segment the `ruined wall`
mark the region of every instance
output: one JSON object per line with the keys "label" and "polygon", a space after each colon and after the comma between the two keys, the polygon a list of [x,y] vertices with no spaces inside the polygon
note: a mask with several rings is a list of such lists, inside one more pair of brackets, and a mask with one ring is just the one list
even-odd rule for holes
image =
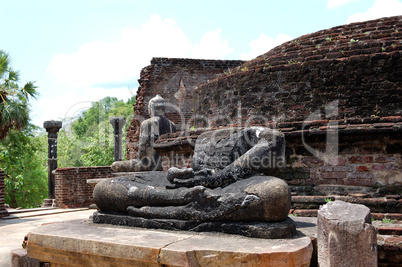
{"label": "ruined wall", "polygon": [[104,178],[109,178],[114,177],[110,166],[98,167],[85,167],[63,168],[56,169],[55,176],[55,205],[60,208],[86,207],[93,203],[93,188],[87,183],[87,179]]}
{"label": "ruined wall", "polygon": [[150,65],[142,69],[139,81],[139,86],[136,97],[136,103],[134,107],[134,116],[129,127],[127,137],[127,146],[128,158],[135,158],[136,148],[136,143],[138,142],[139,126],[142,121],[149,118],[147,108],[150,99],[159,94],[166,100],[169,105],[167,108],[167,117],[178,125],[180,129],[192,124],[191,119],[196,104],[193,99],[194,91],[197,86],[215,78],[222,73],[243,63],[245,61],[233,60],[210,60],[190,59],[168,58],[153,58]]}
{"label": "ruined wall", "polygon": [[[378,187],[399,186],[402,190],[402,159],[400,151],[402,150],[402,116],[393,116],[395,117],[369,118],[337,121],[336,124],[327,121],[313,122],[306,129],[302,129],[299,124],[278,125],[278,129],[285,133],[287,144],[286,154],[287,158],[287,168],[277,175],[292,185],[338,185]],[[314,154],[326,152],[327,156]],[[337,142],[330,142],[334,138],[338,138]]]}
{"label": "ruined wall", "polygon": [[[402,190],[402,117],[397,115],[392,117],[371,117],[359,119],[331,120],[312,121],[304,125],[299,122],[292,122],[264,125],[266,127],[271,127],[284,133],[286,141],[286,168],[274,175],[285,180],[290,185],[298,186],[302,189],[313,190],[315,186],[326,185],[353,186],[373,187],[374,191],[378,188],[383,188],[385,192],[394,188],[396,193]],[[209,131],[214,129],[200,129],[184,133],[168,134],[161,136],[154,147],[162,157],[164,171],[172,166],[185,167],[190,167],[196,138],[204,131]],[[319,155],[315,153],[327,153],[327,156]],[[317,192],[302,192],[302,194],[317,193]],[[335,137],[337,142],[332,142]]]}
{"label": "ruined wall", "polygon": [[[336,119],[402,115],[402,16],[398,16],[341,26],[302,36],[275,48],[267,53],[236,68],[231,72],[197,88],[195,99],[196,106],[195,111],[196,115],[208,117],[210,126],[227,125],[241,121],[245,122],[254,116],[258,116],[266,121],[298,121],[327,118]],[[325,109],[327,104],[337,100],[337,108],[328,114]]]}

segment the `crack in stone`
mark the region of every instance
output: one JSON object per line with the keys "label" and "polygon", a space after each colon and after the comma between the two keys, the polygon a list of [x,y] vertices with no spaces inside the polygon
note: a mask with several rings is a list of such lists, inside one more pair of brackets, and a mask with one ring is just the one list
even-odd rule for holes
{"label": "crack in stone", "polygon": [[[192,236],[171,242],[165,245],[159,249],[158,253],[158,257],[157,262],[163,266],[165,265],[161,263],[161,253],[163,249],[173,244],[184,241],[188,240],[195,237],[195,235],[192,235]],[[190,252],[186,251],[186,254],[189,259],[193,260],[193,259],[195,260],[197,265],[193,266],[195,267],[197,267],[199,266],[198,262],[195,257],[194,252],[195,251],[191,251],[191,253],[194,255],[189,255],[189,253]],[[191,262],[193,262],[192,260]],[[194,265],[190,265],[192,266]]]}

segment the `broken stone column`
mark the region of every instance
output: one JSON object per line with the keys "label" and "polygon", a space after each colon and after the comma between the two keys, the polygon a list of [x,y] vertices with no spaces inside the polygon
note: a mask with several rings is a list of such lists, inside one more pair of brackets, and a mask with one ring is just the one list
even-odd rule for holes
{"label": "broken stone column", "polygon": [[320,207],[318,212],[317,229],[318,262],[320,267],[340,267],[359,266],[364,267],[373,266],[377,266],[377,244],[375,227],[371,223],[371,216],[369,208],[363,205],[347,203],[342,201],[334,201]]}
{"label": "broken stone column", "polygon": [[53,172],[57,167],[57,134],[62,126],[62,121],[55,121],[45,121],[43,126],[48,133],[48,188],[49,192],[48,194],[49,200],[44,201],[44,206],[48,206],[49,204],[48,202],[55,199],[55,180]]}
{"label": "broken stone column", "polygon": [[114,129],[114,161],[122,161],[122,129],[126,122],[126,118],[124,117],[113,117],[109,119],[109,120],[112,125]]}

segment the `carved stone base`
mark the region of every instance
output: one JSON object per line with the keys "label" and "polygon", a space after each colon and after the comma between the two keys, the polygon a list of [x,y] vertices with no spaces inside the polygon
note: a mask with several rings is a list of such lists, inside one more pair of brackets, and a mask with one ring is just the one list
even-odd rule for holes
{"label": "carved stone base", "polygon": [[55,199],[44,199],[42,206],[43,207],[55,207]]}
{"label": "carved stone base", "polygon": [[44,225],[30,232],[27,248],[28,256],[32,258],[38,259],[42,262],[50,262],[51,266],[138,266],[157,267],[164,266],[168,267],[179,266],[219,266],[230,267],[237,266],[248,267],[273,266],[277,267],[294,266],[309,266],[313,248],[311,241],[308,236],[297,235],[290,239],[267,239],[251,238],[235,235],[229,235],[218,233],[200,233],[180,231],[172,231],[121,227],[109,225],[95,224],[79,220],[75,220]]}
{"label": "carved stone base", "polygon": [[190,221],[179,220],[159,219],[147,219],[138,217],[134,217],[126,215],[119,215],[98,211],[93,214],[93,222],[95,223],[147,228],[171,230],[181,230],[199,232],[219,232],[229,234],[236,234],[251,237],[271,239],[292,238],[296,233],[296,227],[294,221],[289,218],[281,222],[232,222],[212,221],[208,222]]}

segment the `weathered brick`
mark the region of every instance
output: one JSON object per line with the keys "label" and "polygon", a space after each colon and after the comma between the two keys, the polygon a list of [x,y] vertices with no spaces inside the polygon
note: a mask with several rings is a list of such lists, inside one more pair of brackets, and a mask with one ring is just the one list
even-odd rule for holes
{"label": "weathered brick", "polygon": [[327,160],[327,163],[331,165],[342,166],[344,166],[346,164],[346,160],[343,158],[339,158],[339,157],[337,158],[331,158]]}
{"label": "weathered brick", "polygon": [[361,172],[370,170],[369,169],[369,167],[364,165],[358,165],[360,166],[356,166],[356,171]]}
{"label": "weathered brick", "polygon": [[371,168],[372,170],[381,171],[386,170],[384,171],[393,170],[397,170],[398,168],[399,167],[395,164],[385,163],[381,163],[383,164],[373,164]]}
{"label": "weathered brick", "polygon": [[322,172],[321,175],[321,177],[326,179],[329,178],[345,178],[346,176],[346,172]]}
{"label": "weathered brick", "polygon": [[353,157],[349,157],[349,163],[369,163],[373,162],[373,156],[351,156]]}
{"label": "weathered brick", "polygon": [[94,167],[72,168],[60,168],[56,169],[55,178],[55,188],[56,206],[61,208],[82,207],[88,206],[93,203],[92,191],[92,187],[86,183],[86,179],[101,178],[105,178],[114,177],[110,166],[102,166],[100,167]]}
{"label": "weathered brick", "polygon": [[376,156],[374,160],[374,162],[379,163],[393,162],[397,162],[397,160],[398,160],[396,156]]}
{"label": "weathered brick", "polygon": [[350,173],[347,173],[346,177],[349,178],[360,180],[363,179],[369,179],[374,178],[374,176],[372,172],[354,172]]}
{"label": "weathered brick", "polygon": [[325,162],[324,161],[315,157],[311,157],[308,156],[304,157],[303,156],[302,162],[303,164],[312,165],[321,165]]}
{"label": "weathered brick", "polygon": [[352,178],[348,178],[344,180],[344,184],[346,185],[359,186],[372,186],[376,184],[376,181],[373,179],[367,178],[369,179]]}

